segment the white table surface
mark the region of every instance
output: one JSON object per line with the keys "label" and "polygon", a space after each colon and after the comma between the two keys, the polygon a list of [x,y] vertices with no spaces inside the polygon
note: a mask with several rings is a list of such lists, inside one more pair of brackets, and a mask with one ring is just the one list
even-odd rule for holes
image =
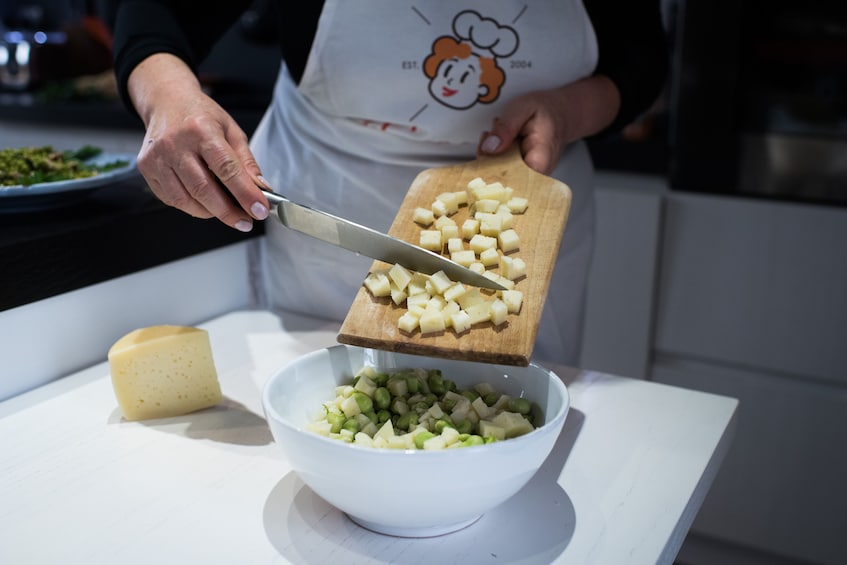
{"label": "white table surface", "polygon": [[[261,387],[276,368],[309,351],[336,343],[337,324],[260,312],[235,312],[201,325],[208,329],[225,399],[221,406],[183,417],[145,422],[123,422],[114,397],[104,350],[104,362],[0,404],[0,564],[268,563],[343,564],[360,563],[444,564],[449,563],[536,563],[613,564],[672,563],[731,441],[737,405],[734,399],[593,372],[553,367],[567,383],[573,403],[555,450],[529,484],[514,497],[463,531],[430,539],[399,539],[363,530],[310,491],[293,472],[273,441],[261,408]],[[36,349],[35,355],[49,354],[49,347]]]}

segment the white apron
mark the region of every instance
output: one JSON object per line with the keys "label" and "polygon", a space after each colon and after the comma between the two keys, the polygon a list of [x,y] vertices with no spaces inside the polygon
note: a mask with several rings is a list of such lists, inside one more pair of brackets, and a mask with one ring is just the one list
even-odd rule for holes
{"label": "white apron", "polygon": [[[413,179],[423,169],[473,159],[479,138],[509,99],[526,92],[560,86],[592,74],[598,56],[594,34],[581,0],[464,1],[326,0],[313,45],[300,85],[295,85],[283,63],[271,104],[250,143],[265,177],[276,190],[299,202],[383,231],[389,228]],[[290,311],[342,321],[373,261],[284,228],[272,219],[265,223],[266,236],[253,241],[250,254],[255,306],[279,312]],[[552,175],[568,184],[575,194],[534,353],[536,359],[576,365],[579,352],[586,278],[591,254],[593,227],[592,165],[583,142],[570,146]]]}

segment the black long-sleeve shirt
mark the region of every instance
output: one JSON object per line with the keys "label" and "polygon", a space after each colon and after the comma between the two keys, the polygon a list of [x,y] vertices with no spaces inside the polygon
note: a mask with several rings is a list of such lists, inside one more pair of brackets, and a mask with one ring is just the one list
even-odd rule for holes
{"label": "black long-sleeve shirt", "polygon": [[[114,34],[114,58],[119,90],[126,107],[133,111],[127,91],[127,79],[133,68],[150,54],[166,52],[179,57],[196,70],[218,40],[252,4],[252,0],[210,0],[200,4],[187,0],[121,0],[117,13]],[[621,95],[621,107],[615,120],[605,131],[614,131],[629,123],[648,108],[656,100],[663,86],[668,65],[668,56],[659,0],[583,0],[597,36],[599,55],[596,73],[608,76],[616,85]],[[281,53],[294,80],[299,80],[307,60],[323,4],[322,0],[311,0],[299,3],[296,10],[283,10],[283,0],[268,3],[275,9],[278,20]]]}

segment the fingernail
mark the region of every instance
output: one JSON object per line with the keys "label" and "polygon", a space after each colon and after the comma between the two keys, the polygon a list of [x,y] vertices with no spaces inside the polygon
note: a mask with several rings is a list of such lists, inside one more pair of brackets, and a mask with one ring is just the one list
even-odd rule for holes
{"label": "fingernail", "polygon": [[257,219],[262,220],[266,219],[269,213],[268,208],[259,202],[256,202],[251,205],[251,212]]}
{"label": "fingernail", "polygon": [[265,188],[270,188],[270,184],[268,182],[262,175],[259,175],[256,177],[259,182],[265,186]]}
{"label": "fingernail", "polygon": [[252,222],[245,220],[240,220],[233,226],[238,230],[242,232],[250,232],[252,229]]}
{"label": "fingernail", "polygon": [[489,135],[484,141],[481,146],[482,151],[488,153],[496,151],[499,146],[501,142],[500,138],[494,135]]}

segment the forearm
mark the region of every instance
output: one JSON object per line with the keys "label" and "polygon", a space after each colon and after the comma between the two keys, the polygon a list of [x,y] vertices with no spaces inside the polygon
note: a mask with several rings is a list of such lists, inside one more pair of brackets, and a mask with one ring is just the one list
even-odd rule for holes
{"label": "forearm", "polygon": [[560,88],[558,92],[560,110],[556,114],[561,123],[557,126],[557,131],[563,132],[565,144],[594,135],[604,130],[615,121],[621,106],[621,95],[615,83],[608,77],[604,75],[594,75],[580,80]]}
{"label": "forearm", "polygon": [[616,119],[602,132],[619,130],[648,109],[661,93],[669,65],[667,43],[661,13],[661,2],[654,0],[628,0],[622,3],[615,0],[585,0],[585,5],[591,18],[597,37],[599,56],[596,74],[607,77],[613,81],[619,92],[620,103]]}
{"label": "forearm", "polygon": [[134,105],[128,90],[129,77],[140,63],[155,54],[170,53],[183,61],[188,68],[195,70],[217,41],[249,4],[249,0],[211,0],[200,7],[197,3],[186,0],[123,0],[119,5],[116,17],[114,33],[114,58],[115,72],[122,101],[130,109]]}

